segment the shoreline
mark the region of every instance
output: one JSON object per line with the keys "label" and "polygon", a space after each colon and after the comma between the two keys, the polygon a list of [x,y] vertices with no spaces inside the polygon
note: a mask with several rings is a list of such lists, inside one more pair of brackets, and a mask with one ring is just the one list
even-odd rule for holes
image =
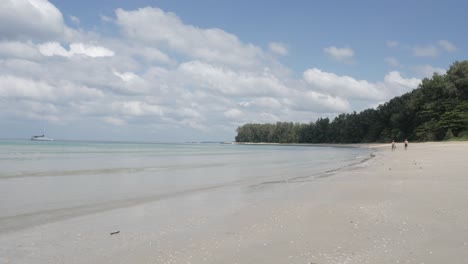
{"label": "shoreline", "polygon": [[[242,192],[258,194],[251,198],[245,197],[237,202],[229,196],[218,200],[211,198],[241,187],[233,186],[222,189],[211,190],[209,195],[202,194],[175,198],[170,201],[159,201],[106,211],[42,225],[16,232],[0,234],[0,263],[18,260],[22,263],[132,263],[347,263],[445,263],[448,259],[452,263],[464,263],[468,256],[468,211],[466,207],[468,183],[466,158],[468,154],[468,142],[436,142],[432,143],[410,143],[407,151],[399,147],[392,153],[389,144],[368,145],[376,157],[331,172],[331,176],[312,177],[249,186]],[[205,202],[214,203],[214,210],[204,207]],[[117,230],[121,231],[117,236],[108,234]]]}
{"label": "shoreline", "polygon": [[[372,148],[370,149],[385,147],[391,147],[391,142],[385,143],[378,142],[368,143],[279,143],[257,142],[234,142],[230,143],[223,143],[223,144],[246,145],[256,145],[261,146],[265,145],[266,146],[270,145],[275,146],[294,146],[315,147],[325,147],[348,148]],[[468,141],[428,141],[426,142],[410,142],[409,145],[433,144],[459,144],[468,143]],[[396,142],[396,146],[403,146],[404,142]]]}
{"label": "shoreline", "polygon": [[318,144],[310,143],[270,143],[258,142],[260,143],[252,142],[235,142],[231,143],[227,143],[225,144],[242,145],[247,145],[268,146],[289,146],[310,147],[324,147],[345,148],[368,148],[373,145],[380,145],[377,143],[356,143],[344,144],[322,143],[316,143]]}
{"label": "shoreline", "polygon": [[[189,189],[171,193],[154,194],[140,197],[121,199],[112,201],[102,202],[96,204],[61,208],[49,209],[41,211],[23,213],[16,215],[4,216],[0,217],[0,235],[24,230],[47,224],[51,224],[67,220],[78,217],[85,217],[89,215],[115,210],[119,210],[160,201],[160,200],[171,199],[177,197],[189,197],[192,195],[212,190],[221,190],[236,186],[242,187],[243,182],[230,182],[230,183],[211,185],[203,187]],[[294,183],[305,179],[312,180],[332,176],[337,173],[348,168],[365,162],[376,156],[372,153],[376,151],[371,151],[368,155],[364,156],[360,159],[347,164],[342,165],[300,176],[285,177],[281,179],[263,179],[249,186],[252,187],[258,187],[266,184],[279,183]],[[16,180],[26,178],[37,179],[43,177],[69,177],[82,172],[64,174],[64,171],[51,172],[31,173],[23,175],[15,175],[0,176],[0,180]],[[117,172],[114,168],[112,171]],[[131,169],[124,169],[130,171]]]}

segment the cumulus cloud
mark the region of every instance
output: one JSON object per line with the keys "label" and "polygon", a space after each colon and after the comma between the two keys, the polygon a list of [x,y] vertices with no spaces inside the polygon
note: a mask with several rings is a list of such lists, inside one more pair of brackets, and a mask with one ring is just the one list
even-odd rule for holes
{"label": "cumulus cloud", "polygon": [[112,117],[107,117],[103,118],[104,121],[105,122],[112,125],[117,126],[122,126],[126,124],[127,124],[126,121],[120,118]]}
{"label": "cumulus cloud", "polygon": [[198,87],[210,90],[214,92],[226,95],[248,96],[281,95],[285,95],[288,89],[275,75],[268,71],[269,70],[259,73],[234,71],[226,68],[213,66],[213,65],[197,61],[191,61],[189,62],[183,63],[179,66],[179,70],[190,82],[198,84]]}
{"label": "cumulus cloud", "polygon": [[158,105],[152,104],[142,101],[126,101],[122,102],[118,102],[114,104],[113,103],[112,109],[113,108],[115,112],[119,112],[123,114],[123,115],[134,116],[154,116],[152,115],[161,116],[164,114],[162,107]]}
{"label": "cumulus cloud", "polygon": [[427,46],[417,46],[413,47],[413,53],[415,56],[422,57],[437,57],[439,53],[438,49],[434,46],[431,45]]}
{"label": "cumulus cloud", "polygon": [[9,99],[34,99],[42,101],[52,101],[59,102],[63,100],[75,100],[95,99],[103,96],[102,92],[96,89],[78,85],[65,81],[57,84],[53,84],[40,80],[36,80],[7,75],[0,75],[0,98]]}
{"label": "cumulus cloud", "polygon": [[284,56],[288,55],[288,50],[287,46],[283,43],[276,42],[272,42],[270,43],[269,44],[269,48],[272,53],[279,55]]}
{"label": "cumulus cloud", "polygon": [[292,97],[285,100],[285,105],[286,105],[293,110],[300,111],[310,112],[335,113],[347,112],[351,110],[350,104],[347,99],[338,96],[320,92],[309,90],[310,91],[298,92],[294,92]]}
{"label": "cumulus cloud", "polygon": [[105,57],[114,56],[114,52],[106,48],[98,46],[85,44],[81,43],[72,43],[71,45],[70,43],[70,48],[69,53],[73,55],[78,54],[80,54],[95,58],[96,57]]}
{"label": "cumulus cloud", "polygon": [[439,41],[438,42],[439,46],[443,48],[445,51],[452,52],[456,51],[458,49],[455,45],[450,42],[446,40],[441,40]]}
{"label": "cumulus cloud", "polygon": [[61,123],[68,122],[74,119],[82,119],[79,116],[79,108],[87,102],[103,100],[104,96],[102,91],[82,85],[78,85],[67,81],[60,81],[56,83],[51,83],[44,80],[38,80],[7,75],[0,75],[0,101],[2,101],[2,115],[9,118],[48,121],[54,123]]}
{"label": "cumulus cloud", "polygon": [[[416,78],[406,78],[402,77],[400,73],[396,71],[392,71],[385,75],[384,80],[384,85],[386,85],[386,87],[390,92],[390,96],[393,97],[412,90],[416,88],[420,84],[421,80]],[[389,99],[391,98],[386,98]]]}
{"label": "cumulus cloud", "polygon": [[428,78],[432,77],[434,73],[440,74],[441,75],[446,73],[446,69],[445,69],[438,67],[434,67],[430,65],[419,65],[412,67],[412,69],[418,77],[423,78]]}
{"label": "cumulus cloud", "polygon": [[140,79],[137,75],[131,72],[128,72],[120,73],[116,71],[113,71],[114,75],[115,75],[121,79],[122,81],[127,82],[131,82]]}
{"label": "cumulus cloud", "polygon": [[242,110],[241,112],[239,109],[229,109],[229,110],[224,112],[224,116],[231,119],[237,119],[243,116]]}
{"label": "cumulus cloud", "polygon": [[156,48],[152,47],[132,47],[130,53],[146,61],[151,62],[160,62],[164,64],[176,64],[176,61],[173,59],[167,54]]}
{"label": "cumulus cloud", "polygon": [[352,60],[354,56],[354,52],[351,48],[345,47],[347,48],[338,48],[334,46],[331,46],[324,49],[324,51],[325,53],[334,59],[339,61],[348,63],[352,62]]}
{"label": "cumulus cloud", "polygon": [[385,95],[380,87],[365,80],[357,80],[349,76],[339,76],[333,73],[325,72],[317,68],[313,68],[308,70],[304,72],[304,78],[307,83],[315,88],[334,95],[340,95],[345,97],[349,97],[357,99],[371,99],[378,100],[386,96]]}
{"label": "cumulus cloud", "polygon": [[0,98],[11,98],[15,99],[20,98],[25,98],[43,100],[54,100],[56,96],[53,92],[53,87],[43,82],[39,82],[32,80],[22,79],[15,76],[3,75],[0,78]]}
{"label": "cumulus cloud", "polygon": [[0,44],[0,59],[1,57],[8,58],[17,58],[34,60],[39,58],[41,55],[39,51],[35,45],[30,42],[10,41],[1,41]]}
{"label": "cumulus cloud", "polygon": [[279,109],[283,106],[280,101],[280,100],[275,98],[269,97],[259,97],[261,98],[256,98],[252,100],[239,102],[239,105],[243,107],[252,107],[258,109]]}
{"label": "cumulus cloud", "polygon": [[114,56],[114,52],[106,48],[98,46],[85,44],[81,43],[74,43],[70,44],[69,50],[67,50],[63,47],[62,47],[60,43],[56,42],[48,42],[43,44],[39,45],[39,51],[45,56],[57,56],[70,57],[76,55],[83,55],[94,58],[99,57],[105,57]]}
{"label": "cumulus cloud", "polygon": [[234,35],[217,28],[202,29],[194,26],[185,24],[175,13],[166,12],[158,8],[147,7],[132,11],[128,11],[121,9],[116,9],[116,23],[121,27],[122,31],[125,36],[134,40],[142,41],[148,44],[163,45],[176,52],[209,62],[225,64],[234,66],[247,67],[258,66],[258,62],[263,56],[261,49],[251,44],[244,44]]}
{"label": "cumulus cloud", "polygon": [[[68,117],[60,118],[60,111],[58,107],[52,103],[46,102],[34,101],[28,100],[26,101],[19,101],[12,105],[0,105],[0,109],[3,109],[0,113],[0,117],[3,116],[12,117],[12,116],[21,120],[40,120],[43,122],[56,123],[60,123]],[[30,111],[24,111],[24,109],[28,109]]]}
{"label": "cumulus cloud", "polygon": [[386,100],[398,95],[416,88],[420,82],[420,80],[415,78],[406,79],[402,77],[400,73],[395,71],[389,73],[384,77],[384,81],[375,83],[364,80],[357,80],[349,76],[340,76],[333,73],[325,72],[317,68],[313,68],[304,72],[304,80],[314,88],[335,96],[340,96],[351,99],[377,101]]}
{"label": "cumulus cloud", "polygon": [[143,78],[132,72],[122,72],[122,73],[115,70],[114,69],[113,74],[120,79],[123,83],[117,85],[119,85],[125,87],[125,90],[132,92],[136,94],[145,94],[149,93],[149,89],[148,82]]}
{"label": "cumulus cloud", "polygon": [[0,39],[32,39],[49,39],[59,37],[65,32],[65,26],[61,12],[52,4],[45,0],[2,0],[0,3]]}

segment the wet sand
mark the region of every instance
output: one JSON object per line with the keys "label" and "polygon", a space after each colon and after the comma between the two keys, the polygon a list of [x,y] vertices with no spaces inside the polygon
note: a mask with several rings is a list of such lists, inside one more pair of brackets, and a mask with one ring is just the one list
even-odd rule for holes
{"label": "wet sand", "polygon": [[[376,150],[374,158],[362,163],[317,177],[308,177],[249,186],[236,185],[175,198],[136,205],[43,224],[30,228],[0,233],[0,263],[318,263],[465,263],[468,258],[468,142],[434,143],[411,144],[406,152],[400,143],[395,152],[390,152],[390,145],[372,145]],[[117,230],[121,233],[109,235]]]}

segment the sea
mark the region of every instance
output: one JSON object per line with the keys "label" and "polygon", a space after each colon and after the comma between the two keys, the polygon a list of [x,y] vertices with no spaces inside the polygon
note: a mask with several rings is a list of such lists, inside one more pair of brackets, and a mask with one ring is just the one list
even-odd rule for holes
{"label": "sea", "polygon": [[283,186],[290,183],[313,180],[330,174],[334,171],[362,162],[370,157],[372,151],[366,148],[290,145],[263,145],[204,143],[149,143],[115,142],[56,141],[0,140],[0,233],[18,230],[46,223],[95,213],[103,211],[162,201],[180,200],[202,194],[207,195],[216,190],[216,197],[204,199],[205,206],[216,208],[219,199],[244,201],[249,197],[263,197],[267,192],[270,196],[276,189],[268,186]]}

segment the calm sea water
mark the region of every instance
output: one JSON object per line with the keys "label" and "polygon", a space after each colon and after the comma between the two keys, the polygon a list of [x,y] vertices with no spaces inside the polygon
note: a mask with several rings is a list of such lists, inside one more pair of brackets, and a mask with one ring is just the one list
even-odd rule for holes
{"label": "calm sea water", "polygon": [[0,140],[0,219],[7,227],[25,219],[25,224],[58,214],[62,216],[74,216],[106,209],[117,208],[160,199],[169,199],[196,192],[208,192],[213,189],[238,186],[240,197],[245,190],[261,192],[265,190],[254,187],[268,183],[292,181],[306,177],[317,177],[324,172],[358,162],[368,157],[371,153],[368,149],[349,148],[259,145],[205,144],[165,144],[131,143],[78,142],[64,141],[42,142]]}

